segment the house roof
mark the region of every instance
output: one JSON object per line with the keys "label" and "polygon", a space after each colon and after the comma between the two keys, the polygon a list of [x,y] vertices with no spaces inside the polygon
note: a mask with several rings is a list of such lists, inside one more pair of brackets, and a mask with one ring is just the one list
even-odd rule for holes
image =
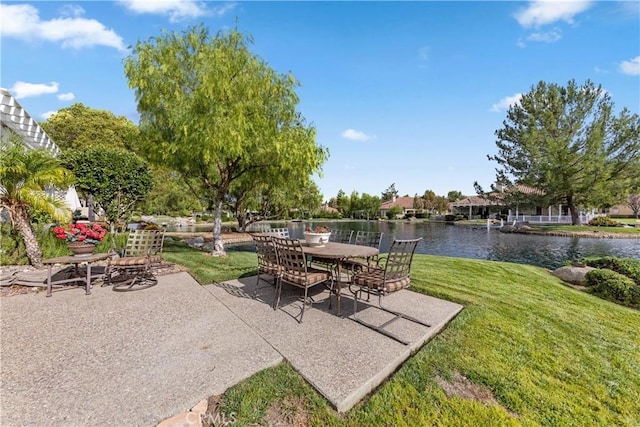
{"label": "house roof", "polygon": [[404,197],[399,197],[395,199],[395,201],[391,200],[382,203],[380,209],[383,210],[387,210],[394,206],[399,206],[405,209],[414,209],[414,197],[402,196]]}
{"label": "house roof", "polygon": [[455,207],[483,206],[496,205],[497,203],[480,196],[470,196],[450,203],[450,206]]}
{"label": "house roof", "polygon": [[515,184],[515,185],[489,193],[486,198],[482,196],[469,196],[451,203],[450,206],[455,207],[483,206],[500,205],[501,194],[509,192],[514,193],[519,193],[529,195],[542,195],[545,193],[540,189],[520,184]]}

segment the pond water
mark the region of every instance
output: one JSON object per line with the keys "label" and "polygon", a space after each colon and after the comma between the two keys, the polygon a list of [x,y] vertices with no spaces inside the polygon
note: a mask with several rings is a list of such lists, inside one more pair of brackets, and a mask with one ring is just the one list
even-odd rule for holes
{"label": "pond water", "polygon": [[[427,222],[348,221],[313,221],[312,225],[326,225],[331,228],[376,231],[384,232],[380,252],[387,252],[394,238],[405,239],[419,237],[423,239],[416,248],[416,253],[456,257],[503,261],[535,265],[548,268],[555,268],[562,265],[567,260],[572,260],[588,256],[613,256],[640,259],[640,239],[610,239],[544,236],[502,233],[497,230],[484,227],[452,226],[441,223]],[[303,238],[303,230],[310,223],[302,222],[291,222],[287,224],[281,223],[273,223],[272,228],[288,226],[292,238]],[[227,248],[231,250],[252,250],[252,245],[238,245]],[[210,225],[208,228],[198,228],[198,231],[212,230]]]}

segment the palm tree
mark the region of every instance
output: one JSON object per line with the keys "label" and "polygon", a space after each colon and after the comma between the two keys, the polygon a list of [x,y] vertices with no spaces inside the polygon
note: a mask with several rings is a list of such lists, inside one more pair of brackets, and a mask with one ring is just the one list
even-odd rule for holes
{"label": "palm tree", "polygon": [[6,209],[10,216],[13,227],[22,235],[28,257],[32,265],[38,268],[42,267],[42,252],[31,225],[29,208],[48,213],[56,220],[65,221],[70,218],[70,213],[63,201],[47,194],[46,189],[53,188],[66,188],[72,177],[71,172],[61,166],[60,162],[47,150],[43,149],[33,150],[27,148],[17,140],[14,134],[11,138],[0,142],[0,210]]}

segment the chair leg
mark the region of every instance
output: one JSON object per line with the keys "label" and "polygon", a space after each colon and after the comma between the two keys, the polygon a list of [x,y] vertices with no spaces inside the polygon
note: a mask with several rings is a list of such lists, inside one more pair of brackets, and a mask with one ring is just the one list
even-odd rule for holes
{"label": "chair leg", "polygon": [[281,296],[282,286],[282,281],[280,278],[276,277],[276,301],[275,301],[273,309],[276,310],[278,309]]}
{"label": "chair leg", "polygon": [[298,322],[298,323],[302,323],[302,320],[304,315],[305,307],[307,303],[308,293],[308,287],[305,287],[304,290],[304,295],[302,303],[302,309],[299,321]]}

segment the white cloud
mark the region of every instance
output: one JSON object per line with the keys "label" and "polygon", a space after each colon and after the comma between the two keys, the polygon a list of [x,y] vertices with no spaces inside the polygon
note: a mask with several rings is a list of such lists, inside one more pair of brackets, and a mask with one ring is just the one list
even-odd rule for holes
{"label": "white cloud", "polygon": [[16,99],[39,96],[44,94],[48,94],[57,93],[59,84],[56,82],[51,82],[49,85],[45,84],[37,84],[17,81],[12,88],[9,89]]}
{"label": "white cloud", "polygon": [[530,2],[527,8],[518,12],[514,16],[520,25],[526,28],[536,28],[559,21],[563,21],[572,24],[574,16],[586,10],[592,6],[593,2],[589,0],[535,0]]}
{"label": "white cloud", "polygon": [[622,61],[620,64],[620,71],[625,74],[632,75],[640,75],[640,56],[635,57],[629,60]]}
{"label": "white cloud", "polygon": [[237,3],[227,3],[219,7],[208,8],[204,1],[190,0],[118,0],[126,9],[138,14],[147,14],[168,15],[170,22],[176,22],[211,15],[219,17],[224,15],[235,7]]}
{"label": "white cloud", "polygon": [[67,92],[69,93],[62,93],[57,95],[58,99],[64,101],[70,101],[74,99],[75,99],[75,95],[71,92]]}
{"label": "white cloud", "polygon": [[46,41],[60,43],[63,48],[70,48],[79,49],[99,45],[115,48],[121,51],[126,51],[122,38],[112,30],[108,29],[101,23],[93,19],[83,18],[84,10],[78,6],[63,7],[60,13],[61,17],[48,20],[41,20],[37,9],[30,5],[0,5],[0,13],[3,17],[0,32],[2,36],[15,38],[30,41]]}
{"label": "white cloud", "polygon": [[511,96],[508,96],[502,99],[498,103],[491,105],[490,111],[494,112],[498,112],[506,110],[511,106],[519,103],[521,98],[523,94],[517,93]]}
{"label": "white cloud", "polygon": [[342,138],[355,141],[367,141],[372,139],[375,137],[365,134],[364,132],[355,130],[353,129],[347,129],[341,133]]}
{"label": "white cloud", "polygon": [[49,111],[45,112],[40,115],[42,119],[47,120],[53,115],[57,113],[57,111]]}
{"label": "white cloud", "polygon": [[551,29],[552,30],[544,32],[534,32],[528,35],[527,38],[528,41],[538,42],[553,43],[561,39],[562,35],[562,31],[558,28]]}

